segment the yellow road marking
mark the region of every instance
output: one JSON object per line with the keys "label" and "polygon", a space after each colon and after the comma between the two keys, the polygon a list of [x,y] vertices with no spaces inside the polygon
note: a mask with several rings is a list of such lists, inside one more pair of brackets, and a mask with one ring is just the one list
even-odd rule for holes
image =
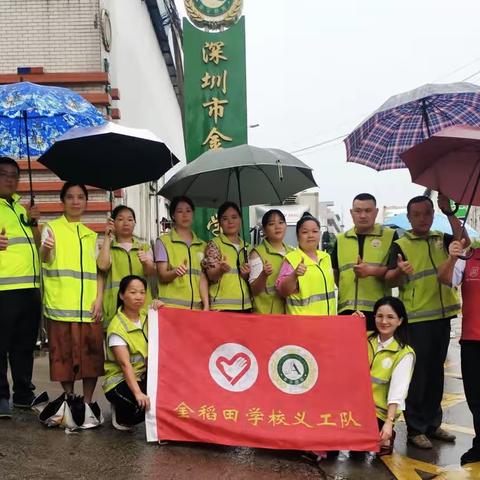
{"label": "yellow road marking", "polygon": [[448,408],[456,405],[465,401],[465,397],[464,394],[450,393],[445,393],[443,397],[442,404],[441,404],[443,409]]}
{"label": "yellow road marking", "polygon": [[436,475],[432,480],[478,480],[480,477],[480,462],[462,467],[447,467],[443,468],[398,454],[394,452],[392,455],[380,457],[381,459],[397,480],[423,480],[417,471],[428,473]]}
{"label": "yellow road marking", "polygon": [[459,425],[442,423],[442,428],[452,431],[460,433],[463,433],[474,436],[475,432],[473,428],[463,426]]}
{"label": "yellow road marking", "polygon": [[462,374],[457,372],[445,372],[444,375],[450,377],[456,378],[458,379],[462,379]]}

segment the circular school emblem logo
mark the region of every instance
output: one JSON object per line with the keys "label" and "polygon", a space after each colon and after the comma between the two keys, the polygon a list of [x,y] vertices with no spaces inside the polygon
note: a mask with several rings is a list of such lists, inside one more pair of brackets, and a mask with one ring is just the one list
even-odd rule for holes
{"label": "circular school emblem logo", "polygon": [[227,343],[217,347],[210,357],[209,362],[209,372],[214,381],[221,387],[229,391],[238,392],[246,390],[254,384],[258,375],[258,363],[253,353],[243,345],[234,343]]}
{"label": "circular school emblem logo", "polygon": [[383,359],[381,364],[384,369],[390,369],[392,367],[393,363],[392,359],[390,358],[386,358],[384,359]]}
{"label": "circular school emblem logo", "polygon": [[318,366],[316,361],[312,354],[307,350],[301,347],[293,345],[287,345],[276,350],[272,355],[269,361],[269,375],[272,382],[279,390],[289,394],[300,394],[305,393],[311,389],[315,384],[318,378]]}
{"label": "circular school emblem logo", "polygon": [[230,26],[236,22],[240,16],[243,5],[243,0],[184,0],[186,11],[190,19],[196,26],[210,30],[218,30]]}
{"label": "circular school emblem logo", "polygon": [[373,248],[377,248],[381,247],[382,243],[380,239],[372,239],[371,244],[371,245]]}

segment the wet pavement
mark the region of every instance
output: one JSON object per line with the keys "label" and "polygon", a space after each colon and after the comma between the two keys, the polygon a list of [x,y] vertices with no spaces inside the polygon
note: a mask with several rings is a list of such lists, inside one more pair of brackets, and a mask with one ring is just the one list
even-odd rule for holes
{"label": "wet pavement", "polygon": [[[434,441],[434,450],[423,451],[406,444],[406,434],[404,422],[398,424],[394,454],[380,460],[369,455],[350,459],[347,452],[342,452],[338,458],[322,460],[318,467],[302,453],[228,447],[200,444],[175,443],[162,446],[146,443],[144,427],[140,425],[135,432],[118,432],[111,427],[108,403],[98,387],[96,395],[106,418],[105,424],[97,430],[68,434],[59,429],[47,429],[41,426],[33,412],[15,410],[12,420],[1,420],[0,425],[0,480],[35,479],[115,479],[209,480],[220,479],[237,480],[256,479],[261,480],[280,479],[379,480],[423,480],[427,479],[448,480],[480,480],[480,463],[459,467],[460,455],[470,448],[473,435],[472,421],[464,397],[460,369],[458,337],[452,340],[446,365],[446,384],[444,400],[444,427],[456,434],[458,438],[453,445]],[[36,360],[34,376],[38,391],[47,390],[52,398],[61,393],[60,388],[48,381],[48,358],[43,354]]]}

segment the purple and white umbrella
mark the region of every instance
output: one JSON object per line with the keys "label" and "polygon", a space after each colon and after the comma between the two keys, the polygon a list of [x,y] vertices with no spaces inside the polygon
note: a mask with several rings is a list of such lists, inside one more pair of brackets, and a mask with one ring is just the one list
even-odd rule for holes
{"label": "purple and white umbrella", "polygon": [[362,164],[378,171],[392,169],[407,168],[399,156],[406,150],[428,138],[435,133],[447,127],[454,125],[461,125],[480,126],[480,86],[469,83],[454,83],[450,84],[428,84],[413,90],[392,97],[361,124],[344,140],[347,152],[347,161]]}

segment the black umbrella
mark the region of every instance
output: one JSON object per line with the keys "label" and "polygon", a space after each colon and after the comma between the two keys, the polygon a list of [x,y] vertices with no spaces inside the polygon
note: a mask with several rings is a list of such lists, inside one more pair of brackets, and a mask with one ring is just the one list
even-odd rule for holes
{"label": "black umbrella", "polygon": [[39,158],[39,162],[45,165],[63,180],[76,182],[111,191],[142,183],[157,180],[179,161],[166,144],[148,130],[128,128],[113,123],[109,123],[98,127],[88,128],[75,128],[58,138],[50,149]]}

